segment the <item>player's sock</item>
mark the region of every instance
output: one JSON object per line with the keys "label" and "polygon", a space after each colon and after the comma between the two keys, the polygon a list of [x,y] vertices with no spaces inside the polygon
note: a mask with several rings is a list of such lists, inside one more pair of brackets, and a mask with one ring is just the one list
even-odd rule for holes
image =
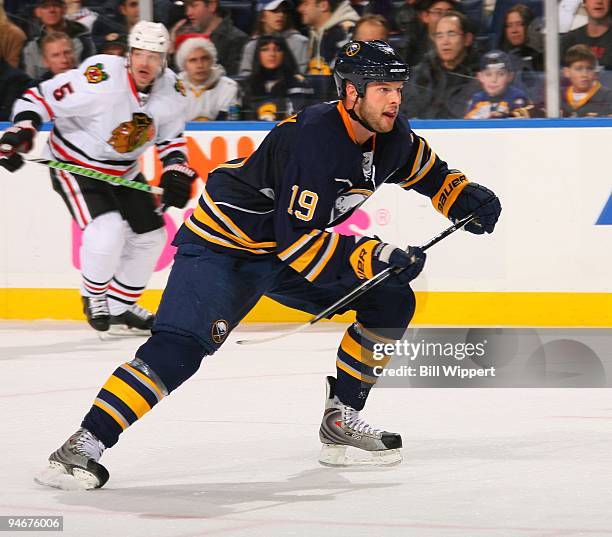
{"label": "player's sock", "polygon": [[142,294],[145,288],[145,284],[139,285],[127,285],[126,283],[122,283],[117,277],[114,277],[110,283],[108,293],[109,308],[112,316],[118,316],[128,310],[132,305],[136,303]]}
{"label": "player's sock", "polygon": [[142,360],[137,358],[117,368],[103,386],[95,399],[92,407],[82,422],[82,426],[93,433],[107,448],[113,446],[121,433],[155,406],[168,392],[163,382]]}
{"label": "player's sock", "polygon": [[390,359],[387,355],[377,359],[374,355],[374,345],[383,341],[388,343],[390,340],[377,339],[372,333],[367,331],[358,323],[354,323],[346,331],[338,350],[336,366],[337,366],[337,380],[335,388],[335,393],[343,403],[357,410],[363,409],[371,388],[375,385],[379,375]]}

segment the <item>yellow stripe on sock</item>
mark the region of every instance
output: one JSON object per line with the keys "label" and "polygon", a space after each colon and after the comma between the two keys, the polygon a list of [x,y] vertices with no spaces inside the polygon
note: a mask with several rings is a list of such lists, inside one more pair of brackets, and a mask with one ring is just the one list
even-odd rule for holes
{"label": "yellow stripe on sock", "polygon": [[112,375],[103,387],[103,388],[117,397],[133,411],[139,419],[147,412],[151,409],[147,401],[135,390],[121,379]]}

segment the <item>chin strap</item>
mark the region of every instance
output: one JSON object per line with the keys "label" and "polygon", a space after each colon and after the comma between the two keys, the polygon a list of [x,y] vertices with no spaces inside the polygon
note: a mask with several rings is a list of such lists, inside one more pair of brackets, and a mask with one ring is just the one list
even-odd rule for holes
{"label": "chin strap", "polygon": [[357,101],[360,97],[358,96],[352,108],[350,109],[345,108],[350,118],[356,121],[369,131],[375,134],[384,134],[378,131],[377,131],[368,123],[358,116],[354,109]]}

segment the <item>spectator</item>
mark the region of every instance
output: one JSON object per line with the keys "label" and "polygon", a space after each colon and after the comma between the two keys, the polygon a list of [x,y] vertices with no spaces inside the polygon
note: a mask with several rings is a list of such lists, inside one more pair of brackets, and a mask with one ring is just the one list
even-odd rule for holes
{"label": "spectator", "polygon": [[418,23],[413,34],[403,34],[404,43],[401,47],[400,53],[411,67],[420,63],[428,52],[434,50],[433,34],[437,23],[442,16],[453,10],[456,3],[454,0],[419,0],[415,6],[418,12]]}
{"label": "spectator", "polygon": [[185,0],[185,10],[186,18],[178,22],[171,31],[174,37],[175,51],[186,38],[199,36],[209,38],[213,43],[217,51],[218,61],[225,69],[228,75],[232,76],[238,73],[242,51],[249,38],[246,34],[233,25],[230,15],[226,13],[219,7],[218,0]]}
{"label": "spectator", "polygon": [[293,28],[293,21],[291,15],[292,4],[287,0],[272,0],[258,4],[259,13],[253,37],[246,45],[243,51],[239,72],[240,76],[248,76],[252,70],[252,62],[256,45],[257,37],[263,35],[277,33],[284,37],[291,52],[295,59],[300,73],[305,73],[308,61],[308,39]]}
{"label": "spectator", "polygon": [[81,0],[66,0],[67,7],[66,14],[66,18],[69,20],[78,22],[82,24],[91,32],[94,23],[98,17],[98,13],[94,12],[87,8],[82,6]]}
{"label": "spectator", "polygon": [[331,75],[332,64],[337,52],[349,39],[349,33],[360,18],[356,11],[351,6],[349,0],[302,0],[298,8],[304,24],[308,27],[310,36],[308,53],[309,61],[306,73],[316,75]]}
{"label": "spectator", "polygon": [[101,54],[105,54],[121,56],[126,56],[128,49],[128,39],[125,34],[111,33],[106,35],[104,41],[100,46],[98,52]]}
{"label": "spectator", "polygon": [[588,22],[588,19],[584,5],[582,0],[559,0],[558,6],[559,14],[559,33],[564,34],[581,26],[582,26]]}
{"label": "spectator", "polygon": [[523,4],[515,4],[506,11],[503,21],[503,32],[500,39],[499,48],[503,51],[508,52],[515,60],[515,70],[518,71],[528,70],[533,71],[543,71],[543,54],[529,45],[527,29],[534,19],[534,15],[530,8]]}
{"label": "spectator", "polygon": [[101,52],[102,48],[110,41],[116,41],[119,36],[127,36],[130,32],[132,28],[140,19],[139,0],[112,0],[103,15],[98,18],[94,24],[92,32],[94,42],[98,51]]}
{"label": "spectator", "polygon": [[529,117],[529,111],[533,106],[527,94],[522,90],[511,84],[514,76],[511,57],[503,51],[493,50],[482,56],[480,63],[480,68],[477,77],[481,85],[482,90],[473,95],[468,104],[466,116],[467,119],[495,119],[513,117]]}
{"label": "spectator", "polygon": [[417,8],[418,0],[404,0],[404,2],[395,10],[394,21],[395,26],[400,33],[406,36],[415,36],[418,32],[421,25],[419,18],[419,11]]}
{"label": "spectator", "polygon": [[43,62],[40,44],[45,35],[50,32],[64,32],[71,38],[78,63],[94,53],[94,47],[91,36],[86,27],[79,23],[66,19],[66,5],[64,0],[38,0],[35,9],[35,15],[41,23],[39,35],[26,44],[23,51],[23,61],[26,71],[31,78],[38,79],[44,75],[47,69]]}
{"label": "spectator", "polygon": [[468,17],[458,12],[452,11],[439,18],[433,36],[435,47],[415,69],[405,90],[401,111],[409,117],[450,119],[464,117],[466,104],[472,94],[477,91],[478,85],[474,78],[478,67],[477,55],[472,47],[473,35],[470,31]]}
{"label": "spectator", "polygon": [[25,33],[21,29],[11,22],[6,13],[3,6],[2,0],[0,0],[0,60],[4,59],[8,63],[13,67],[18,67],[22,49],[27,38]]}
{"label": "spectator", "polygon": [[197,37],[188,39],[182,43],[176,55],[176,63],[180,70],[179,78],[183,81],[189,101],[187,116],[187,121],[228,120],[228,114],[231,106],[240,106],[238,83],[226,76],[224,68],[217,63],[217,52],[212,42],[204,38]]}
{"label": "spectator", "polygon": [[11,115],[13,104],[27,89],[31,85],[32,81],[25,72],[15,68],[5,60],[0,57],[0,121],[9,121]]}
{"label": "spectator", "polygon": [[561,42],[561,54],[562,59],[569,48],[577,44],[583,44],[588,46],[595,55],[600,66],[601,65],[606,69],[612,69],[612,33],[610,30],[610,0],[584,0],[585,8],[587,12],[588,21],[586,25],[571,31],[566,34]]}
{"label": "spectator", "polygon": [[48,32],[42,39],[40,44],[42,53],[43,63],[48,69],[36,82],[39,83],[49,79],[56,75],[67,71],[76,67],[76,61],[73,42],[67,34],[59,32]]}
{"label": "spectator", "polygon": [[244,103],[245,119],[254,119],[268,121],[277,121],[289,117],[308,104],[312,98],[313,91],[303,76],[298,73],[294,58],[290,53],[286,41],[280,35],[264,35],[257,40],[253,65],[253,71],[244,84]]}
{"label": "spectator", "polygon": [[564,65],[563,74],[571,82],[562,99],[562,117],[585,117],[612,116],[612,90],[602,85],[597,78],[597,59],[594,53],[585,45],[578,44],[569,48],[564,57]]}
{"label": "spectator", "polygon": [[387,20],[382,15],[374,14],[366,14],[357,23],[354,28],[352,39],[355,40],[365,41],[378,40],[388,41],[389,31],[389,26]]}

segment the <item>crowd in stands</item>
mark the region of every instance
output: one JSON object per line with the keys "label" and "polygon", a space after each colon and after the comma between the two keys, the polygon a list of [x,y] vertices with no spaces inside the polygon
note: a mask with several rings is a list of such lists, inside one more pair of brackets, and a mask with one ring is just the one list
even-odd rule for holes
{"label": "crowd in stands", "polygon": [[[368,40],[381,39],[390,43],[411,66],[411,77],[405,88],[401,111],[410,118],[477,119],[545,116],[542,0],[445,0],[296,0],[198,0],[154,0],[154,19],[167,26],[172,40],[169,65],[182,79],[190,101],[188,120],[282,120],[309,104],[336,98],[332,72],[336,52],[350,39]],[[94,54],[127,55],[129,31],[140,18],[139,0],[0,0],[0,120],[9,120],[12,103],[26,88],[73,68]],[[609,0],[558,0],[562,69],[561,116],[612,116],[612,91],[605,85],[612,77],[612,36]]]}

